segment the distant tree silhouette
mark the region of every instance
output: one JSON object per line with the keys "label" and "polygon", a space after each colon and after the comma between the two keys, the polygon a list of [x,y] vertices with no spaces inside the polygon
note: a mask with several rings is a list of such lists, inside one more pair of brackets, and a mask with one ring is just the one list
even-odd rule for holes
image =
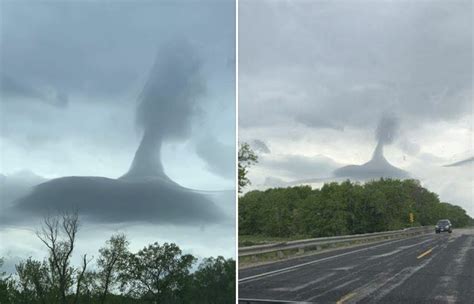
{"label": "distant tree silhouette", "polygon": [[250,184],[250,181],[247,176],[249,167],[258,162],[258,158],[254,151],[253,151],[248,143],[239,143],[238,160],[238,192],[241,193],[244,187]]}

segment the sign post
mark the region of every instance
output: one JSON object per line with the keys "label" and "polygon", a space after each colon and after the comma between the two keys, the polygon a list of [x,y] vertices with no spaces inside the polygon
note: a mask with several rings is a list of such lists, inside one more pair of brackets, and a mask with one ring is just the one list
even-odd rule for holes
{"label": "sign post", "polygon": [[409,219],[411,224],[413,225],[414,221],[414,215],[411,211],[409,214]]}

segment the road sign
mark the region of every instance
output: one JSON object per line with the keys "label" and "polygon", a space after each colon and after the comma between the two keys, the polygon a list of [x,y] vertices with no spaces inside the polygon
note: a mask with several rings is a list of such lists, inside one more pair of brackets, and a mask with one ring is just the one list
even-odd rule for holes
{"label": "road sign", "polygon": [[411,224],[412,223],[414,222],[414,215],[411,211],[409,214],[409,218]]}

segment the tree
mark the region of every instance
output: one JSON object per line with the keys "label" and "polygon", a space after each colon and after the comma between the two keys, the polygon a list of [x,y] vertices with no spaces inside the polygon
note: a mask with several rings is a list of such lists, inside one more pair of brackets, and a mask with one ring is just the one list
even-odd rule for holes
{"label": "tree", "polygon": [[188,254],[183,255],[181,249],[175,244],[164,243],[162,246],[155,242],[139,251],[135,254],[129,254],[126,262],[124,266],[126,270],[121,278],[122,280],[122,290],[127,289],[129,294],[133,296],[150,302],[155,304],[160,303],[181,303],[184,295],[187,281],[190,272],[190,268],[196,259],[192,255]]}
{"label": "tree", "polygon": [[128,249],[129,242],[127,240],[125,234],[118,234],[113,236],[106,242],[106,246],[99,250],[100,255],[97,261],[98,269],[99,267],[98,277],[100,284],[101,292],[100,299],[100,303],[104,304],[110,289],[119,279],[119,270],[124,267],[127,255],[129,254]]}
{"label": "tree", "polygon": [[[9,275],[7,276],[6,272],[0,271],[0,303],[5,304],[11,304],[15,303],[14,299],[15,293],[15,289],[14,282],[11,276]],[[3,258],[0,258],[0,270],[2,267],[4,262]]]}
{"label": "tree", "polygon": [[[49,276],[50,284],[54,287],[53,290],[57,291],[59,303],[63,304],[67,304],[67,298],[69,289],[76,283],[76,291],[74,299],[75,304],[78,299],[82,281],[89,261],[85,255],[83,257],[83,262],[80,269],[76,269],[70,265],[70,262],[74,248],[79,225],[78,211],[70,213],[63,213],[58,216],[49,216],[44,219],[42,229],[37,232],[37,236],[48,249],[49,253],[48,261],[49,265]],[[36,263],[34,269],[40,269]]]}
{"label": "tree", "polygon": [[235,303],[235,261],[232,259],[226,259],[221,256],[214,258],[205,258],[193,275],[191,294],[192,298],[188,300],[197,303],[221,304],[222,303]]}
{"label": "tree", "polygon": [[58,298],[53,281],[54,278],[49,271],[47,263],[34,260],[30,257],[25,261],[20,262],[16,267],[16,269],[18,276],[20,289],[22,296],[22,302],[29,303],[39,303],[44,304],[57,302]]}
{"label": "tree", "polygon": [[238,157],[238,192],[241,193],[244,187],[250,184],[250,181],[247,176],[248,168],[258,162],[258,158],[254,151],[251,148],[249,144],[245,143],[241,143],[239,146]]}
{"label": "tree", "polygon": [[239,198],[239,235],[260,235],[274,237],[321,237],[348,234],[375,232],[400,229],[412,226],[409,219],[409,214],[413,212],[415,220],[414,225],[433,225],[440,219],[449,218],[455,227],[461,227],[469,225],[473,221],[461,207],[441,202],[436,194],[422,187],[418,181],[412,180],[381,179],[361,184],[352,182],[348,180],[341,183],[334,182],[325,184],[319,189],[312,189],[308,187],[296,187],[269,189],[262,191],[250,191]]}

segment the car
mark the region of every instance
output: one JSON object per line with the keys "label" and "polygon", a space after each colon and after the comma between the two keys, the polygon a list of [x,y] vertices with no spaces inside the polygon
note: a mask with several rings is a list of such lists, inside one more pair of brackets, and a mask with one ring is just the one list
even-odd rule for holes
{"label": "car", "polygon": [[452,225],[449,219],[443,219],[438,221],[435,227],[435,233],[447,232],[452,233]]}

